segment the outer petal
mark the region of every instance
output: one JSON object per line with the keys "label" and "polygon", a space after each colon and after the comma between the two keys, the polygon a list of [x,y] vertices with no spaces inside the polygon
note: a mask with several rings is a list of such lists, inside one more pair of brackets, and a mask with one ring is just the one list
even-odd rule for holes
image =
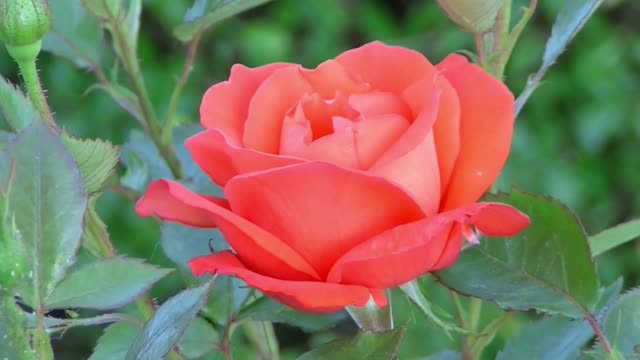
{"label": "outer petal", "polygon": [[355,49],[347,51],[338,56],[335,60],[342,64],[350,74],[358,76],[364,81],[370,83],[374,89],[399,94],[411,84],[431,72],[435,72],[433,65],[420,53],[403,47],[389,46],[381,42],[376,41]]}
{"label": "outer petal", "polygon": [[200,109],[201,123],[205,128],[218,129],[228,138],[230,143],[236,146],[241,146],[244,124],[246,120],[250,101],[259,85],[270,75],[275,71],[284,67],[293,67],[297,65],[278,63],[267,65],[253,69],[237,64],[232,67],[229,80],[217,84],[209,88],[203,98]]}
{"label": "outer petal", "polygon": [[476,203],[397,227],[380,234],[352,249],[337,261],[327,277],[328,282],[363,285],[368,287],[387,288],[398,286],[433,270],[445,247],[452,226],[456,224],[467,225],[474,225],[482,232],[488,235],[503,236],[516,234],[530,224],[528,217],[510,206],[497,203]]}
{"label": "outer petal", "polygon": [[225,193],[234,212],[265,229],[288,244],[306,259],[323,278],[336,260],[351,248],[374,235],[392,227],[419,219],[424,216],[418,205],[401,189],[379,177],[339,167],[329,163],[311,162],[234,177],[225,188]]}
{"label": "outer petal", "polygon": [[387,300],[383,292],[377,289],[369,289],[362,286],[337,284],[309,281],[288,281],[261,275],[246,268],[232,253],[225,251],[213,255],[197,258],[190,261],[189,265],[196,276],[208,273],[232,274],[244,280],[248,285],[261,291],[266,295],[288,306],[302,311],[319,312],[332,312],[341,310],[349,305],[364,306],[372,296],[378,306],[387,306]]}
{"label": "outer petal", "polygon": [[504,165],[509,153],[513,133],[514,111],[514,100],[513,95],[504,84],[487,73],[476,65],[470,63],[461,55],[451,55],[438,65],[441,75],[447,78],[458,94],[461,108],[460,139],[460,152],[441,209],[446,210],[456,208],[461,205],[475,202],[489,187],[494,181]]}
{"label": "outer petal", "polygon": [[229,179],[239,174],[256,171],[303,162],[304,160],[291,157],[273,155],[249,149],[239,148],[229,143],[223,134],[218,130],[214,129],[199,133],[186,140],[185,145],[189,150],[193,159],[208,176],[217,184],[221,186],[225,185]]}
{"label": "outer petal", "polygon": [[192,192],[178,183],[166,180],[157,180],[151,184],[145,194],[136,205],[136,213],[141,217],[155,215],[163,219],[181,222],[186,224],[207,225],[204,221],[208,216],[210,223],[218,226],[229,244],[239,255],[245,265],[251,269],[267,275],[284,279],[307,280],[320,279],[316,273],[304,259],[287,245],[277,238],[259,227],[233,213],[226,208],[220,206]]}
{"label": "outer petal", "polygon": [[425,213],[429,215],[436,213],[440,202],[440,177],[438,169],[438,160],[432,132],[432,128],[437,116],[440,92],[434,89],[429,93],[425,94],[428,98],[423,111],[409,128],[381,157],[370,169],[371,173],[385,178],[405,189],[420,205]]}

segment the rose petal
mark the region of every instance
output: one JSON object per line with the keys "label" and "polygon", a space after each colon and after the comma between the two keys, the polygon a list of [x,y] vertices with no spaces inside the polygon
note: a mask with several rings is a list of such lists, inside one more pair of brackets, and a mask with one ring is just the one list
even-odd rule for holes
{"label": "rose petal", "polygon": [[371,173],[385,178],[400,186],[411,195],[420,205],[425,213],[429,215],[436,213],[440,202],[440,177],[438,171],[438,160],[432,132],[432,128],[436,118],[440,96],[439,91],[433,89],[428,95],[429,100],[425,105],[425,109],[408,129],[380,158],[370,169]]}
{"label": "rose petal", "polygon": [[236,146],[242,146],[242,136],[250,101],[257,89],[264,80],[275,71],[282,68],[296,66],[292,64],[277,63],[251,69],[238,64],[234,65],[231,69],[230,79],[210,87],[204,95],[200,109],[201,122],[204,127],[210,129],[217,129],[225,135],[230,143]]}
{"label": "rose petal", "polygon": [[401,224],[414,221],[424,216],[418,205],[402,190],[381,178],[342,168],[332,164],[317,162],[312,162],[238,176],[229,181],[224,191],[234,212],[263,228],[284,241],[312,265],[321,276],[325,275],[336,260],[352,247],[378,233]]}
{"label": "rose petal", "polygon": [[410,109],[401,97],[395,94],[386,92],[368,92],[370,93],[358,94],[352,94],[349,98],[349,106],[365,117],[380,115],[385,115],[390,114],[399,115],[413,122],[413,116]]}
{"label": "rose petal", "polygon": [[369,90],[370,86],[368,84],[356,79],[349,74],[340,63],[334,60],[328,60],[321,64],[316,69],[310,70],[306,69],[302,69],[302,74],[307,80],[313,88],[315,92],[325,99],[332,99],[339,93],[348,94],[362,92]]}
{"label": "rose petal", "polygon": [[431,72],[435,72],[433,65],[420,53],[403,47],[391,46],[376,41],[355,49],[347,51],[338,56],[335,60],[343,65],[348,73],[359,76],[362,80],[371,84],[374,89],[399,94],[411,84]]}
{"label": "rose petal", "polygon": [[337,261],[327,276],[327,281],[346,284],[357,284],[369,287],[386,288],[398,286],[433,270],[442,255],[448,241],[451,228],[454,224],[475,225],[481,232],[490,231],[487,236],[514,234],[524,229],[529,223],[528,217],[514,208],[504,204],[494,203],[476,203],[410,223],[401,225],[377,235],[355,247]]}
{"label": "rose petal", "polygon": [[267,169],[275,167],[280,167],[305,161],[285,156],[280,156],[264,153],[249,149],[239,148],[229,143],[225,137],[219,130],[213,129],[196,134],[185,141],[185,145],[190,152],[193,159],[206,174],[217,184],[221,186],[225,185],[229,179],[239,174]]}
{"label": "rose petal", "polygon": [[437,110],[437,118],[433,126],[433,132],[435,144],[437,151],[441,193],[444,194],[447,188],[451,178],[460,147],[460,107],[458,97],[455,91],[446,78],[442,76],[430,76],[420,80],[413,84],[403,92],[402,97],[418,116],[424,112],[435,111],[428,102],[429,98],[426,94],[429,94],[435,86],[441,93],[440,99]]}
{"label": "rose petal", "polygon": [[246,268],[232,253],[226,251],[190,260],[189,265],[194,275],[200,276],[206,273],[214,274],[218,273],[225,275],[230,274],[239,277],[250,286],[259,290],[268,296],[286,305],[301,311],[320,312],[332,312],[341,310],[345,307],[353,305],[360,307],[365,305],[372,297],[378,306],[387,306],[387,300],[382,291],[378,289],[369,289],[363,286],[335,284],[310,281],[288,281],[262,275]]}
{"label": "rose petal", "polygon": [[490,75],[478,66],[470,63],[461,55],[451,55],[437,66],[443,76],[447,78],[458,94],[461,109],[460,134],[460,150],[451,179],[441,206],[442,210],[452,209],[464,204],[475,202],[489,187],[495,180],[504,165],[509,153],[513,133],[514,113],[514,96],[504,84]]}
{"label": "rose petal", "polygon": [[304,259],[287,245],[277,238],[254,224],[240,217],[227,209],[207,200],[176,182],[165,180],[157,180],[151,184],[146,192],[136,205],[136,213],[143,217],[154,215],[166,220],[175,221],[190,225],[210,225],[203,222],[207,217],[211,223],[217,225],[229,244],[237,253],[247,267],[263,274],[283,279],[300,280],[312,280],[319,279],[318,275]]}
{"label": "rose petal", "polygon": [[338,117],[334,117],[333,121],[335,132],[312,142],[308,145],[289,155],[314,161],[323,161],[346,167],[364,170],[368,169],[404,132],[409,126],[409,122],[400,115],[386,114],[388,115],[373,115],[369,117],[353,121],[349,119]]}

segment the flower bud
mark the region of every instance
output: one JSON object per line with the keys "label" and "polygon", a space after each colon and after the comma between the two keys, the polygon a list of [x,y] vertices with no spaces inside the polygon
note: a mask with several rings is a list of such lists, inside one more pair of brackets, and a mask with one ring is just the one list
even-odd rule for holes
{"label": "flower bud", "polygon": [[506,0],[437,0],[438,3],[443,9],[451,20],[469,32],[477,34],[487,32],[495,25],[497,17],[499,11],[506,2]]}
{"label": "flower bud", "polygon": [[8,46],[17,47],[39,43],[49,30],[51,25],[50,16],[50,11],[47,0],[2,0],[0,3],[0,39]]}

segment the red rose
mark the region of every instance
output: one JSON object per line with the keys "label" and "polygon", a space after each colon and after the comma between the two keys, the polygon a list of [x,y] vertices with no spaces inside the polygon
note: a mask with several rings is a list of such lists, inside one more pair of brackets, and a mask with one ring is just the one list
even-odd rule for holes
{"label": "red rose", "polygon": [[508,155],[513,131],[514,97],[503,84],[460,55],[451,55],[435,67],[419,52],[375,42],[344,53],[310,71],[294,64],[273,64],[253,69],[235,64],[229,80],[213,86],[205,93],[201,108],[201,122],[206,130],[185,141],[193,158],[215,183],[224,187],[225,200],[197,194],[174,182],[160,179],[152,184],[135,209],[140,216],[150,215],[196,227],[219,227],[234,252],[226,251],[194,259],[189,263],[194,274],[215,273],[235,275],[274,299],[297,309],[316,312],[335,311],[350,305],[364,306],[371,298],[382,307],[387,301],[382,289],[396,287],[423,274],[452,265],[461,249],[463,233],[472,235],[472,225],[487,236],[512,236],[528,225],[528,217],[509,206],[495,203],[475,203],[498,176]]}

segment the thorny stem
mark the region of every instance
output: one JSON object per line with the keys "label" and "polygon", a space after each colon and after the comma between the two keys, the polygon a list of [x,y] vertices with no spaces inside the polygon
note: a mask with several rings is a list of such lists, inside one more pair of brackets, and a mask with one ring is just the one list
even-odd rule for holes
{"label": "thorny stem", "polygon": [[592,328],[596,337],[600,343],[602,347],[607,354],[612,354],[612,350],[610,345],[607,339],[597,321],[593,315],[587,311],[585,311],[584,314],[587,321]]}
{"label": "thorny stem", "polygon": [[46,99],[45,94],[40,81],[36,65],[36,60],[35,58],[31,61],[19,61],[18,64],[28,95],[32,103],[40,115],[40,117],[51,129],[55,130],[56,128],[55,122],[53,116]]}
{"label": "thorny stem", "polygon": [[184,88],[191,72],[199,44],[202,36],[202,32],[198,32],[189,43],[186,57],[180,77],[179,77],[170,99],[165,122],[162,134],[162,140],[169,145],[172,141],[172,130],[176,115],[177,107]]}
{"label": "thorny stem", "polygon": [[128,42],[121,26],[117,23],[111,23],[110,27],[115,45],[121,55],[121,59],[134,91],[140,103],[142,113],[146,126],[146,130],[159,151],[160,155],[164,158],[174,178],[181,179],[184,175],[175,151],[170,143],[165,143],[162,138],[162,131],[157,117],[150,100],[139,65],[135,51]]}

